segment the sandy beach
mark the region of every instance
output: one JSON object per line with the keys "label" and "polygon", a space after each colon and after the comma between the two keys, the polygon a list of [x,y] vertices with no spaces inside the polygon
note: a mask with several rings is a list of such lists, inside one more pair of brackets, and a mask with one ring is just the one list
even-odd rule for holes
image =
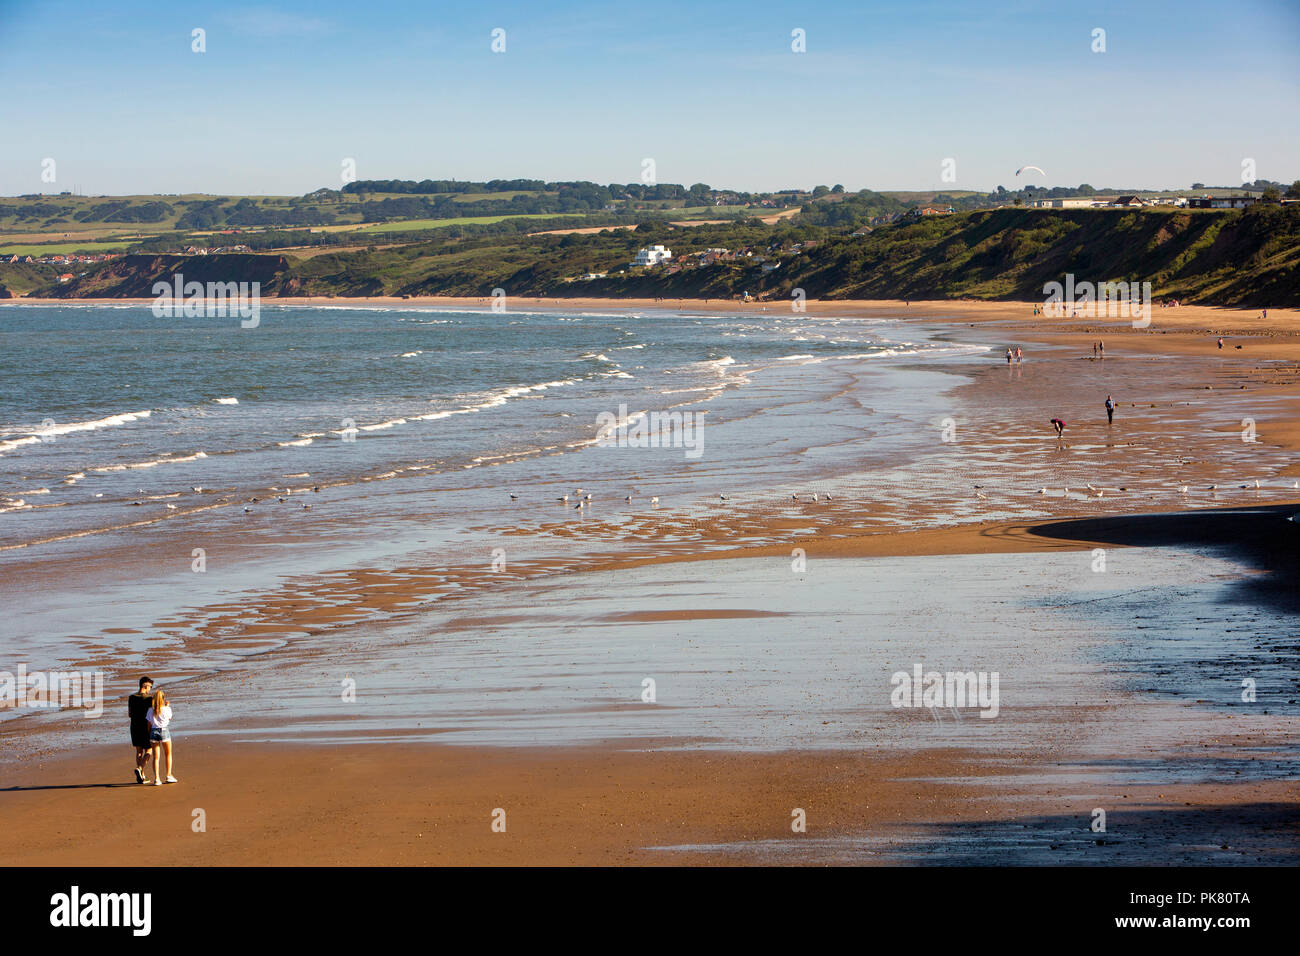
{"label": "sandy beach", "polygon": [[[331,517],[324,492],[309,526],[206,532],[208,553],[232,553],[249,569],[227,592],[198,592],[161,616],[142,598],[138,631],[182,635],[142,653],[117,651],[88,624],[73,665],[107,670],[111,721],[140,667],[160,672],[195,716],[178,741],[178,786],[143,791],[129,782],[128,746],[49,717],[6,720],[0,822],[56,835],[57,850],[7,841],[0,864],[106,864],[120,859],[143,826],[162,864],[699,864],[1102,863],[1295,864],[1300,823],[1296,813],[1294,648],[1282,638],[1294,608],[1300,438],[1300,314],[1187,306],[1155,310],[1147,329],[1119,319],[1044,320],[1029,303],[808,302],[809,316],[885,317],[950,342],[991,347],[932,365],[949,377],[916,427],[934,454],[886,470],[842,467],[813,481],[818,500],[761,476],[733,501],[668,501],[653,510],[608,505],[577,522],[543,511],[466,515],[462,541],[354,555],[347,547],[366,512]],[[1003,672],[1013,704],[982,738],[983,721],[891,712],[886,675],[909,651],[942,657],[944,650]],[[162,567],[187,558],[192,540],[163,522],[86,539],[142,593],[171,587]],[[7,586],[41,578],[74,610],[78,594],[115,593],[72,551],[41,544],[4,552]],[[633,311],[651,323],[656,309],[762,316],[789,310],[784,303],[510,300],[510,310]],[[384,694],[370,719],[340,718],[312,696],[350,674]],[[663,717],[634,713],[642,670],[656,660],[665,669]],[[487,300],[328,300],[291,305],[484,309]],[[255,561],[300,553],[319,536],[318,563],[256,579]],[[1237,707],[1238,662],[1251,653],[1264,701],[1256,712]],[[465,544],[509,542],[509,568],[449,556]],[[791,673],[764,670],[760,649],[743,645],[747,627],[758,643],[810,662]],[[862,362],[835,381],[845,395],[869,395],[874,369]],[[1159,642],[1143,634],[1157,602],[1177,602]],[[813,590],[780,596],[796,559]],[[904,648],[909,607],[930,643]],[[1095,807],[1111,808],[1110,836],[1087,828]],[[1099,548],[1119,570],[1109,579],[1091,567]],[[806,811],[807,833],[791,832],[793,809]],[[1118,400],[1114,427],[1100,406],[1108,393]],[[766,689],[749,698],[732,669]],[[1060,443],[1049,432],[1053,414],[1069,423]],[[495,808],[506,809],[506,833],[490,829]],[[206,811],[206,833],[190,829],[194,808]],[[1006,346],[1024,348],[1023,364],[1001,359]],[[671,686],[690,687],[689,702],[672,703]],[[483,672],[460,688],[450,675]],[[958,440],[938,437],[950,417]],[[697,659],[692,648],[731,648]],[[1176,645],[1194,633],[1196,654]]]}

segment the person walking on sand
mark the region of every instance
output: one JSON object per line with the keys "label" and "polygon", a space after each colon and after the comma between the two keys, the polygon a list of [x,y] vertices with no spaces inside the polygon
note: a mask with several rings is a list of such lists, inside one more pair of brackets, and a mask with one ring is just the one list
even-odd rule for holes
{"label": "person walking on sand", "polygon": [[1012,363],[1013,359],[1013,354],[1012,350],[1009,346],[1006,350],[1006,360],[1009,367]]}
{"label": "person walking on sand", "polygon": [[1053,418],[1049,421],[1054,427],[1058,436],[1058,439],[1062,437],[1064,428],[1066,424],[1064,421],[1058,418]]}
{"label": "person walking on sand", "polygon": [[150,734],[151,728],[147,718],[153,695],[153,679],[148,676],[142,676],[139,680],[138,691],[128,698],[128,710],[131,742],[135,750],[135,765],[134,772],[137,784],[149,783],[144,772],[151,747]]}
{"label": "person walking on sand", "polygon": [[1104,360],[1104,341],[1099,340],[1098,345],[1098,353],[1100,358]]}
{"label": "person walking on sand", "polygon": [[1021,347],[1016,347],[1015,352],[1016,363],[1021,365],[1023,356]]}
{"label": "person walking on sand", "polygon": [[1115,404],[1112,398],[1112,396],[1108,395],[1105,402],[1105,407],[1108,418],[1108,424],[1113,424],[1113,417],[1115,408]]}
{"label": "person walking on sand", "polygon": [[1217,346],[1218,350],[1222,350],[1224,346],[1224,342],[1222,337],[1219,337],[1217,341]]}
{"label": "person walking on sand", "polygon": [[166,783],[179,783],[172,773],[173,765],[173,751],[169,725],[172,718],[172,710],[162,690],[158,690],[155,694],[151,705],[147,712],[146,717],[151,728],[150,739],[152,745],[154,785],[161,786],[164,782],[159,770],[160,758],[165,751],[166,761]]}

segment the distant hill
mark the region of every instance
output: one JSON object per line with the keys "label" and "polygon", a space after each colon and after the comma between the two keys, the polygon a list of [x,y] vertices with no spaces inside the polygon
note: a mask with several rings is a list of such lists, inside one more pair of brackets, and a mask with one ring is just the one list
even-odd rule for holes
{"label": "distant hill", "polygon": [[[1227,306],[1300,306],[1300,205],[1260,204],[1241,211],[1135,210],[1041,210],[1020,207],[921,217],[914,212],[851,236],[846,225],[818,225],[845,215],[852,224],[869,215],[897,216],[898,200],[878,194],[854,194],[833,202],[815,204],[794,220],[768,225],[753,217],[719,224],[676,226],[661,220],[614,232],[556,235],[507,233],[443,239],[314,255],[126,256],[60,283],[53,269],[0,265],[0,284],[21,277],[15,292],[62,297],[148,296],[152,283],[180,270],[187,279],[261,282],[263,296],[488,295],[498,286],[513,295],[578,296],[757,297],[784,301],[798,287],[810,298],[1042,299],[1044,285],[1072,272],[1078,281],[1151,281],[1156,296]],[[628,267],[638,247],[656,243],[671,246],[676,261],[650,270]]]}

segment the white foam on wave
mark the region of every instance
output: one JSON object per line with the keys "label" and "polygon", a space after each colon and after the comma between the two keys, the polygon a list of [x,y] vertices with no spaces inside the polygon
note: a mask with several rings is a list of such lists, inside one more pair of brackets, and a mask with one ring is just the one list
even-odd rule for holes
{"label": "white foam on wave", "polygon": [[415,357],[423,354],[422,350],[412,351],[404,353],[397,357],[406,358]]}
{"label": "white foam on wave", "polygon": [[375,424],[363,426],[358,426],[357,430],[364,431],[370,431],[385,430],[401,424],[407,424],[408,418],[399,418]]}
{"label": "white foam on wave", "polygon": [[227,397],[225,398],[218,398],[214,400],[214,403],[221,405],[238,405],[239,403],[238,399],[233,397]]}
{"label": "white foam on wave", "polygon": [[0,441],[0,452],[8,451],[18,447],[44,441],[56,436],[85,431],[91,431],[118,426],[149,417],[152,413],[151,409],[137,412],[117,414],[100,419],[60,424],[56,423],[32,431],[25,437]]}
{"label": "white foam on wave", "polygon": [[89,470],[99,473],[105,473],[152,468],[160,465],[191,462],[208,458],[207,454],[201,451],[192,455],[176,457],[168,455],[146,461],[97,467]]}
{"label": "white foam on wave", "polygon": [[[332,435],[343,436],[353,431],[379,431],[414,422],[438,421],[454,416],[472,413],[501,406],[516,398],[557,388],[580,383],[583,379],[574,378],[527,385],[511,386],[487,393],[481,401],[457,408],[445,409],[421,415],[412,415],[372,424],[318,433],[300,433],[295,441],[277,443],[280,448],[310,445],[314,439]],[[622,375],[631,378],[626,373],[615,372],[602,374]]]}
{"label": "white foam on wave", "polygon": [[0,441],[0,453],[2,453],[29,444],[42,443],[42,438],[34,436],[22,438],[4,441]]}

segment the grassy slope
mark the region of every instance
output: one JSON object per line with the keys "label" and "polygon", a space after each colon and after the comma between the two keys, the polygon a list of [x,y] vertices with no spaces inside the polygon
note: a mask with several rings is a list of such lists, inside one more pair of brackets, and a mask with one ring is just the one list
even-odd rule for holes
{"label": "grassy slope", "polygon": [[1151,281],[1156,295],[1213,304],[1278,307],[1300,305],[1300,208],[1289,206],[1227,212],[1108,211],[1003,209],[940,217],[879,229],[860,239],[834,234],[803,255],[780,254],[781,268],[766,275],[754,260],[668,274],[662,270],[641,270],[590,282],[564,281],[587,272],[622,270],[638,246],[667,241],[677,253],[717,246],[751,245],[761,252],[780,228],[732,224],[673,230],[664,224],[648,230],[581,236],[519,236],[432,241],[367,251],[325,253],[301,261],[278,256],[173,257],[140,255],[47,292],[63,296],[136,295],[177,267],[192,279],[200,268],[218,278],[263,281],[263,295],[489,294],[498,285],[514,295],[653,295],[722,297],[742,292],[785,299],[798,287],[814,298],[1044,298],[1043,286],[1072,272],[1078,281]]}

